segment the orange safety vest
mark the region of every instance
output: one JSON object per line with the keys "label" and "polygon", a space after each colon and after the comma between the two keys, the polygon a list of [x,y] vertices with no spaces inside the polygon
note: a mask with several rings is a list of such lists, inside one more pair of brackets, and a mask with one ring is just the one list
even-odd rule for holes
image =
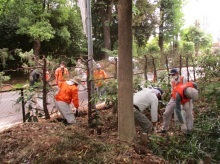
{"label": "orange safety vest", "polygon": [[98,87],[102,86],[104,79],[108,77],[107,76],[104,70],[95,70],[94,73],[94,82],[96,86],[97,87]]}
{"label": "orange safety vest", "polygon": [[69,104],[72,102],[76,109],[77,108],[79,107],[78,91],[78,89],[76,85],[69,85],[65,82],[62,82],[58,84],[60,88],[60,89],[57,95],[55,95],[55,99],[58,101],[63,101]]}
{"label": "orange safety vest", "polygon": [[58,81],[64,81],[68,79],[69,78],[69,74],[68,69],[64,67],[63,70],[60,66],[59,68],[57,68],[55,72],[56,81],[58,84]]}
{"label": "orange safety vest", "polygon": [[175,98],[175,91],[176,87],[182,84],[183,84],[183,82],[184,76],[180,76],[180,81],[177,83],[174,82],[176,81],[172,81],[171,85],[172,87],[172,92],[171,96],[174,100]]}
{"label": "orange safety vest", "polygon": [[176,92],[181,96],[181,104],[185,104],[185,103],[190,101],[190,98],[185,97],[184,92],[185,89],[189,87],[193,87],[194,89],[194,86],[192,82],[188,82],[182,85],[178,85],[178,87],[176,87],[176,90],[175,94],[176,96]]}

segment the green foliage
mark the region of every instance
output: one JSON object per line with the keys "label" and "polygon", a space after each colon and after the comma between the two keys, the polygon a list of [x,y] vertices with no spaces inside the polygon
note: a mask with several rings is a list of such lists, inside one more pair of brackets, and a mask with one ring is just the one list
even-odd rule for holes
{"label": "green foliage", "polygon": [[113,110],[113,113],[116,113],[118,105],[118,84],[117,80],[110,80],[112,81],[107,81],[109,82],[105,83],[104,87],[106,88],[104,96],[106,105],[112,105],[113,107],[112,106]]}
{"label": "green foliage", "polygon": [[219,80],[211,83],[203,80],[201,83],[198,83],[199,89],[199,102],[194,102],[194,106],[196,115],[194,123],[194,129],[193,133],[189,136],[185,136],[174,134],[173,135],[169,133],[165,136],[159,136],[153,135],[150,137],[151,141],[149,145],[150,148],[154,153],[163,157],[171,163],[198,163],[202,160],[204,160],[205,156],[210,155],[212,163],[219,163],[220,159],[219,155],[220,153],[220,140],[219,142],[220,134],[220,117],[219,119],[220,111],[220,103],[219,99],[220,93],[220,85]]}
{"label": "green foliage", "polygon": [[201,83],[199,87],[200,87],[201,98],[202,97],[204,97],[205,101],[208,102],[212,102],[212,108],[215,109],[219,110],[220,108],[220,98],[219,100],[220,92],[220,82],[215,79],[213,79],[215,80],[210,83],[205,82]]}
{"label": "green foliage", "polygon": [[142,88],[141,89],[142,85],[141,87],[142,83],[143,79],[144,80],[142,75],[137,75],[133,76],[133,86],[134,92],[137,92],[141,90]]}
{"label": "green foliage", "polygon": [[118,50],[112,50],[112,51],[107,49],[103,49],[104,52],[108,54],[108,56],[117,57],[118,55]]}
{"label": "green foliage", "polygon": [[2,87],[2,83],[5,81],[6,81],[10,80],[10,76],[5,76],[5,74],[4,76],[5,72],[0,72],[0,89]]}
{"label": "green foliage", "polygon": [[183,6],[183,1],[181,0],[163,0],[161,1],[160,2],[160,25],[162,29],[160,29],[160,32],[166,42],[174,41],[175,42],[174,38],[178,35],[183,24],[183,15],[184,17],[182,10],[181,10]]}
{"label": "green foliage", "polygon": [[160,49],[157,43],[153,42],[150,43],[146,45],[148,46],[146,46],[148,54],[153,56],[154,55],[158,54],[160,51]]}
{"label": "green foliage", "polygon": [[158,73],[158,77],[157,82],[147,81],[146,82],[144,85],[144,87],[150,87],[148,86],[156,87],[160,87],[164,92],[162,98],[163,96],[163,100],[160,102],[164,105],[167,104],[168,100],[169,102],[170,96],[170,88],[171,86],[166,84],[168,84],[168,76],[166,71],[159,71]]}
{"label": "green foliage", "polygon": [[153,135],[150,137],[151,141],[149,145],[149,146],[154,153],[158,155],[163,157],[171,163],[190,163],[188,162],[198,163],[202,160],[204,160],[204,159],[207,154],[211,155],[212,159],[212,163],[219,163],[220,159],[218,155],[220,152],[220,141],[219,143],[218,139],[220,136],[220,131],[219,124],[220,126],[220,122],[219,118],[218,121],[208,118],[201,120],[202,116],[206,115],[205,113],[198,118],[197,117],[198,123],[196,120],[196,128],[197,128],[191,136],[178,136],[176,135],[163,137],[161,136],[157,136]]}
{"label": "green foliage", "polygon": [[198,52],[199,50],[203,50],[210,49],[212,44],[212,39],[211,35],[206,33],[199,27],[194,26],[190,26],[190,27],[183,30],[182,30],[181,34],[181,38],[183,41],[192,42],[194,43],[195,51]]}
{"label": "green foliage", "polygon": [[182,43],[182,48],[181,48],[183,52],[183,56],[184,55],[188,57],[192,56],[193,55],[195,50],[194,45],[194,43],[192,42],[186,42],[186,41]]}
{"label": "green foliage", "polygon": [[200,71],[200,72],[205,74],[205,77],[204,78],[209,81],[210,80],[215,77],[219,77],[220,71],[220,63],[219,65],[220,57],[220,51],[218,51],[214,54],[200,55],[198,58],[198,67],[199,67],[203,68]]}
{"label": "green foliage", "polygon": [[159,22],[159,17],[158,13],[156,9],[157,6],[159,1],[154,1],[154,3],[144,0],[137,0],[136,3],[137,4],[133,4],[132,11],[132,26],[134,33],[135,40],[138,46],[142,46],[146,44],[152,34],[153,35],[155,32],[156,26],[158,26]]}
{"label": "green foliage", "polygon": [[[27,18],[21,18],[19,23],[18,26],[20,29],[16,32],[19,34],[28,34],[31,38],[42,41],[46,41],[52,39],[54,36],[54,30],[49,22],[47,21],[36,22],[35,24],[29,25],[29,23],[25,22],[29,19]],[[26,23],[28,24],[25,24]]]}
{"label": "green foliage", "polygon": [[6,48],[2,48],[4,49],[0,49],[0,62],[1,60],[3,67],[6,63],[6,59],[7,60],[9,56],[8,49]]}
{"label": "green foliage", "polygon": [[[39,1],[27,0],[19,0],[15,1],[8,1],[4,3],[4,13],[0,14],[1,21],[0,22],[0,33],[1,35],[0,44],[2,47],[6,47],[10,50],[15,50],[13,49],[18,48],[24,51],[30,51],[33,47],[33,40],[37,39],[41,41],[41,53],[46,55],[49,54],[55,58],[57,58],[60,54],[68,56],[75,56],[81,53],[81,52],[85,53],[87,50],[86,39],[82,32],[82,23],[78,6],[74,3],[67,5],[67,1],[65,0]],[[16,58],[15,60],[20,60]]]}

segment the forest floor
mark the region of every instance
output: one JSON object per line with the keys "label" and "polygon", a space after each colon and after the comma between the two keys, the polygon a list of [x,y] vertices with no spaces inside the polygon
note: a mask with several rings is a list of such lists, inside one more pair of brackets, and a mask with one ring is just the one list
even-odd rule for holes
{"label": "forest floor", "polygon": [[150,150],[147,145],[143,145],[140,140],[140,137],[138,133],[137,137],[134,142],[123,142],[118,139],[117,122],[116,117],[111,117],[111,110],[99,110],[99,114],[101,122],[99,127],[94,128],[88,127],[88,118],[85,114],[77,118],[77,124],[65,126],[62,122],[58,122],[55,116],[48,120],[42,119],[35,123],[25,123],[14,126],[0,133],[0,163],[41,163],[48,164],[83,163],[126,163],[139,164],[143,163],[154,164],[159,164],[168,163],[164,159],[153,154]]}

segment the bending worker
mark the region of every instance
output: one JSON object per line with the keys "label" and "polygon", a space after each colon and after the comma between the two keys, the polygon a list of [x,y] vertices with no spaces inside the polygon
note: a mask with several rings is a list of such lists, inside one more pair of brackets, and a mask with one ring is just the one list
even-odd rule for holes
{"label": "bending worker", "polygon": [[174,111],[176,106],[175,99],[175,90],[178,86],[186,83],[187,81],[185,77],[184,76],[180,76],[179,73],[178,69],[174,68],[170,70],[169,76],[171,76],[171,97],[165,109],[165,112],[163,114],[163,123],[162,130],[159,131],[159,133],[166,133],[166,132],[169,128],[170,121],[172,117],[173,113],[174,113],[174,117],[175,121],[179,121],[178,120],[176,117],[176,112],[175,114]]}
{"label": "bending worker", "polygon": [[[159,88],[142,88],[144,89],[134,94],[133,99],[134,111],[134,115],[135,123],[137,123],[141,128],[143,132],[147,133],[152,131],[152,129],[156,130],[156,124],[158,120],[158,100],[161,100],[161,95],[162,97],[163,91]],[[151,122],[142,112],[148,108],[149,107],[150,107],[151,115]]]}
{"label": "bending worker", "polygon": [[64,118],[64,123],[68,124],[72,124],[76,123],[75,115],[74,114],[71,108],[70,104],[72,103],[76,109],[77,112],[78,110],[79,105],[78,92],[78,85],[80,85],[81,81],[79,78],[75,77],[74,78],[64,82],[62,82],[58,84],[60,88],[60,89],[57,95],[55,95],[56,103],[56,105],[61,114]]}
{"label": "bending worker", "polygon": [[[192,112],[193,108],[193,104],[192,100],[196,100],[198,97],[198,92],[196,83],[192,82],[188,82],[188,83],[180,85],[175,89],[175,97],[176,107],[175,109],[177,117],[181,124],[181,128],[182,132],[189,134],[192,132],[193,126],[193,116]],[[182,110],[186,111],[185,112],[184,116],[185,118],[185,123],[181,112],[181,104],[182,106]]]}

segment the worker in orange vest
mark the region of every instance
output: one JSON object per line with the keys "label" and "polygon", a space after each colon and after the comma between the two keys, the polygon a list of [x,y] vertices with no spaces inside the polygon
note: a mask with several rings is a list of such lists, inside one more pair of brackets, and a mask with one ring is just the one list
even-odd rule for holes
{"label": "worker in orange vest", "polygon": [[64,82],[60,82],[58,85],[60,88],[59,92],[55,96],[56,101],[56,105],[57,107],[64,119],[63,122],[67,125],[68,125],[76,123],[76,121],[75,116],[71,108],[70,104],[72,103],[76,109],[76,113],[78,113],[79,102],[78,93],[78,85],[82,84],[81,83],[81,81],[78,77],[74,77],[74,78]]}
{"label": "worker in orange vest", "polygon": [[67,81],[65,80],[69,79],[69,74],[68,70],[65,66],[65,63],[62,61],[59,68],[56,69],[55,74],[56,84],[60,83],[58,82]]}
{"label": "worker in orange vest", "polygon": [[98,64],[96,64],[96,68],[94,72],[94,82],[95,88],[99,96],[101,96],[105,91],[104,87],[103,89],[103,84],[106,77],[107,79],[107,75],[106,73],[102,68],[101,70],[101,66],[98,62]]}
{"label": "worker in orange vest", "polygon": [[[188,82],[184,84],[182,84],[177,86],[175,90],[175,98],[176,106],[175,110],[177,117],[181,124],[181,129],[183,133],[189,134],[192,132],[193,126],[193,101],[196,100],[197,100],[198,96],[197,84],[193,82]],[[183,117],[181,113],[181,104],[182,106],[182,110],[184,110],[185,111],[184,116],[185,119],[183,119]]]}
{"label": "worker in orange vest", "polygon": [[187,82],[186,78],[184,76],[180,76],[179,73],[178,69],[176,68],[174,68],[170,70],[169,76],[171,76],[171,96],[170,100],[167,105],[165,109],[165,112],[163,114],[163,123],[162,130],[159,131],[159,133],[166,133],[166,132],[169,128],[170,121],[174,112],[175,106],[176,108],[175,95],[175,91],[177,86],[184,84]]}

